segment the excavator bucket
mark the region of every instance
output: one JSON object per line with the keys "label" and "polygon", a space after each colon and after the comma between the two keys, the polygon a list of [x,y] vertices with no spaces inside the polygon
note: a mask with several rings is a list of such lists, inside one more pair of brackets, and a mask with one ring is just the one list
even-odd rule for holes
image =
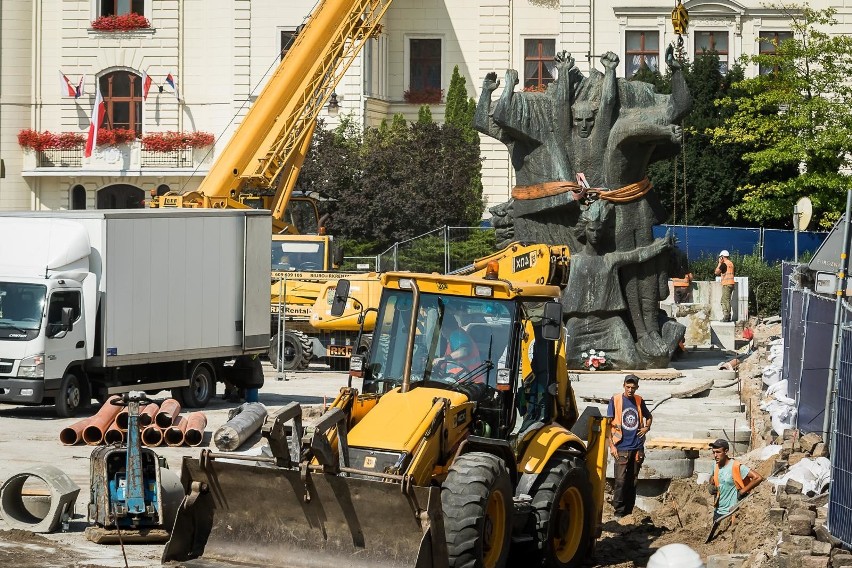
{"label": "excavator bucket", "polygon": [[312,472],[303,473],[296,469],[260,464],[236,463],[220,459],[203,462],[188,457],[183,460],[182,482],[188,494],[176,520],[172,535],[164,550],[163,561],[189,567],[248,566],[325,567],[329,566],[378,567],[428,567],[447,566],[446,549],[439,488],[405,486],[394,482]]}

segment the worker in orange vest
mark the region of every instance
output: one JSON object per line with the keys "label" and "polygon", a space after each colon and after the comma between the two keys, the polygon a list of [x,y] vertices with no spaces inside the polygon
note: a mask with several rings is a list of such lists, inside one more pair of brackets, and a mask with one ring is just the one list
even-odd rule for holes
{"label": "worker in orange vest", "polygon": [[731,322],[731,300],[735,284],[734,275],[734,266],[729,257],[729,252],[723,249],[720,253],[718,263],[714,272],[716,276],[721,276],[722,292],[721,304],[723,315],[722,322]]}
{"label": "worker in orange vest", "polygon": [[672,278],[674,294],[674,304],[686,303],[690,301],[691,291],[691,283],[694,275],[690,272],[688,272],[681,278]]}
{"label": "worker in orange vest", "polygon": [[761,475],[728,456],[729,444],[726,439],[718,439],[710,444],[716,464],[710,490],[716,497],[714,516],[714,521],[730,513],[738,501],[743,498],[753,489],[765,479]]}
{"label": "worker in orange vest", "polygon": [[610,453],[615,460],[614,469],[614,484],[613,505],[617,520],[631,513],[635,504],[636,492],[636,484],[641,466],[644,460],[644,442],[652,423],[651,413],[642,398],[636,394],[639,379],[636,375],[627,374],[623,384],[624,392],[615,394],[609,401],[607,416],[611,419],[608,440]]}

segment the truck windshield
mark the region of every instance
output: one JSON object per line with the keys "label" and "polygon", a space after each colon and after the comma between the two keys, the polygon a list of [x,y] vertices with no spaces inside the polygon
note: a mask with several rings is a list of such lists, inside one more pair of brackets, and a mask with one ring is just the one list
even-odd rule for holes
{"label": "truck windshield", "polygon": [[[511,336],[514,316],[511,301],[422,293],[420,299],[412,362],[411,382],[434,381],[451,385],[468,381],[495,385],[497,368],[507,366],[509,341]],[[377,319],[370,360],[370,375],[373,380],[392,384],[401,384],[404,372],[407,344],[411,320],[412,294],[406,290],[395,291],[385,290]]]}
{"label": "truck windshield", "polygon": [[309,270],[325,270],[326,249],[324,241],[272,240],[272,271]]}
{"label": "truck windshield", "polygon": [[10,282],[0,282],[0,328],[16,328],[22,330],[35,330],[40,329],[46,294],[46,286],[42,285]]}

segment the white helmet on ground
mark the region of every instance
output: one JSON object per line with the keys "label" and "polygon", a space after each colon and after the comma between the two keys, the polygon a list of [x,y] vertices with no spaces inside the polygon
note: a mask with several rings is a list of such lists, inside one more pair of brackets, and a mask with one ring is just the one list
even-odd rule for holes
{"label": "white helmet on ground", "polygon": [[697,552],[685,544],[676,543],[666,545],[657,550],[650,558],[646,568],[705,568],[705,565]]}
{"label": "white helmet on ground", "polygon": [[720,256],[725,257],[729,257],[730,255],[728,250],[723,250],[720,252]]}

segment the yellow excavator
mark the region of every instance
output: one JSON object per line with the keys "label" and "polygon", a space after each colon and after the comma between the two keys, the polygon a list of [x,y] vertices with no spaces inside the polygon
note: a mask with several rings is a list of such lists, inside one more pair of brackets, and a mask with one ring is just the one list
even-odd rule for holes
{"label": "yellow excavator", "polygon": [[[494,270],[486,278],[418,273],[386,273],[381,276],[382,291],[373,343],[364,355],[351,357],[350,384],[318,418],[306,420],[298,403],[291,403],[269,416],[261,431],[268,443],[259,457],[203,450],[199,458],[184,457],[181,472],[186,497],[163,555],[163,562],[188,566],[388,566],[500,568],[509,565],[575,568],[588,558],[600,533],[605,477],[607,420],[591,406],[579,417],[565,359],[565,336],[559,286],[515,280]],[[348,280],[338,282],[332,300],[337,316],[351,303]]]}
{"label": "yellow excavator", "polygon": [[[337,280],[330,280],[326,274],[312,282],[304,279],[293,283],[287,294],[292,303],[288,304],[288,330],[284,346],[285,364],[292,368],[306,368],[308,362],[296,363],[298,358],[316,351],[316,346],[303,347],[306,338],[318,336],[333,369],[347,371],[350,357],[354,354],[363,354],[369,349],[375,324],[375,313],[381,293],[380,275],[373,273],[356,275],[339,273],[338,278],[346,278],[350,283],[349,300],[342,314],[335,316],[331,312]],[[567,285],[568,265],[568,248],[564,246],[519,243],[517,242],[457,270],[451,274],[483,278],[490,270],[509,275],[514,280],[561,286]],[[277,345],[275,337],[272,344]]]}

